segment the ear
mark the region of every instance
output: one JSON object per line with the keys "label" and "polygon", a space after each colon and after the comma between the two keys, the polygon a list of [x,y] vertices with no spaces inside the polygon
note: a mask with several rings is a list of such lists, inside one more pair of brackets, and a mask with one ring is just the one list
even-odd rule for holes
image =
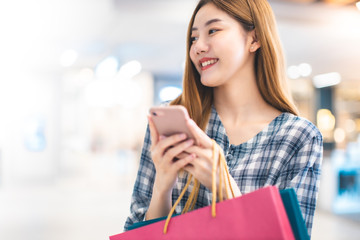
{"label": "ear", "polygon": [[249,50],[251,52],[256,52],[261,46],[261,45],[257,37],[255,29],[253,30],[248,33],[250,45]]}

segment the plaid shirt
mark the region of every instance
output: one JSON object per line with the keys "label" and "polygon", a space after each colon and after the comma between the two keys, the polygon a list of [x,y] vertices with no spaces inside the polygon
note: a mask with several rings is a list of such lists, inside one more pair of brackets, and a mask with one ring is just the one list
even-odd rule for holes
{"label": "plaid shirt", "polygon": [[[230,173],[237,183],[242,194],[246,194],[263,187],[275,184],[279,189],[294,188],[310,235],[312,226],[318,192],[322,157],[322,135],[313,124],[305,119],[289,113],[283,113],[277,117],[266,127],[254,137],[246,142],[239,145],[230,144],[228,136],[214,107],[213,106],[206,132],[209,137],[215,140],[223,149]],[[143,221],[146,212],[150,203],[155,175],[155,168],[151,158],[150,149],[151,144],[149,127],[146,132],[138,173],[133,192],[131,206],[131,213],[125,224],[125,230],[135,222]],[[200,208],[211,204],[211,191],[201,185],[197,202],[194,208]],[[185,185],[187,174],[185,173],[180,175],[172,193],[172,201],[175,202]],[[175,211],[180,214],[192,189],[191,184]]]}

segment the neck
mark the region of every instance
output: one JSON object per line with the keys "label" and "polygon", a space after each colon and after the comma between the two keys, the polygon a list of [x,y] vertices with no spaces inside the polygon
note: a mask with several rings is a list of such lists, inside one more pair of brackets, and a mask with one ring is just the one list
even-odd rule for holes
{"label": "neck", "polygon": [[244,73],[237,75],[236,79],[234,79],[226,84],[218,87],[214,88],[214,105],[217,111],[223,120],[234,122],[242,123],[247,122],[256,121],[259,116],[266,114],[270,110],[275,110],[264,101],[260,93],[256,83],[255,73],[252,71],[248,71]]}

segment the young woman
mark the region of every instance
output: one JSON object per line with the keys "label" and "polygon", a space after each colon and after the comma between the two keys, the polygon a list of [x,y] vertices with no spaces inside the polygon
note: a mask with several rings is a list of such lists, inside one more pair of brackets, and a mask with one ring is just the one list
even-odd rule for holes
{"label": "young woman", "polygon": [[[276,185],[280,189],[295,188],[303,215],[310,235],[311,231],[319,184],[322,155],[322,136],[316,127],[308,121],[298,116],[297,110],[291,100],[286,88],[284,62],[273,13],[266,0],[200,0],[190,21],[187,40],[187,55],[182,94],[170,104],[186,106],[192,120],[187,123],[199,144],[195,145],[193,140],[184,140],[186,136],[174,135],[169,137],[159,136],[150,117],[142,153],[138,174],[134,188],[131,206],[131,214],[126,221],[125,230],[135,222],[166,216],[185,185],[189,173],[199,180],[201,185],[195,208],[200,208],[211,204],[211,172],[213,163],[212,150],[212,138],[222,148],[231,177],[231,184],[237,197],[268,185]],[[180,213],[191,191],[191,187],[177,207],[176,212]]]}

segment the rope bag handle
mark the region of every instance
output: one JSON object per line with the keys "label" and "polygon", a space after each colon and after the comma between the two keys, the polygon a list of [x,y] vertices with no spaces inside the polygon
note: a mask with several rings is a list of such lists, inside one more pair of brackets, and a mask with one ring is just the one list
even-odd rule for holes
{"label": "rope bag handle", "polygon": [[[224,182],[227,199],[229,199],[229,195],[228,188],[230,188],[232,197],[235,196],[231,185],[229,173],[224,155],[221,149],[217,143],[212,138],[212,156],[213,160],[212,175],[212,205],[211,209],[212,213],[212,217],[216,217],[216,202],[217,194],[219,197],[219,202],[223,201],[223,196],[222,185]],[[184,195],[190,184],[193,179],[194,181],[193,190],[191,192],[182,212],[182,214],[194,209],[197,199],[199,191],[200,186],[200,182],[196,179],[190,174],[188,178],[187,182],[185,186],[169,213],[165,222],[163,233],[165,234],[167,233],[168,225],[177,205],[178,205],[180,201]],[[219,188],[218,190],[216,184],[216,180],[217,175],[216,174],[219,166]],[[218,157],[216,154],[216,149],[218,149]],[[217,157],[219,158],[217,162]],[[225,174],[222,173],[225,172]]]}

